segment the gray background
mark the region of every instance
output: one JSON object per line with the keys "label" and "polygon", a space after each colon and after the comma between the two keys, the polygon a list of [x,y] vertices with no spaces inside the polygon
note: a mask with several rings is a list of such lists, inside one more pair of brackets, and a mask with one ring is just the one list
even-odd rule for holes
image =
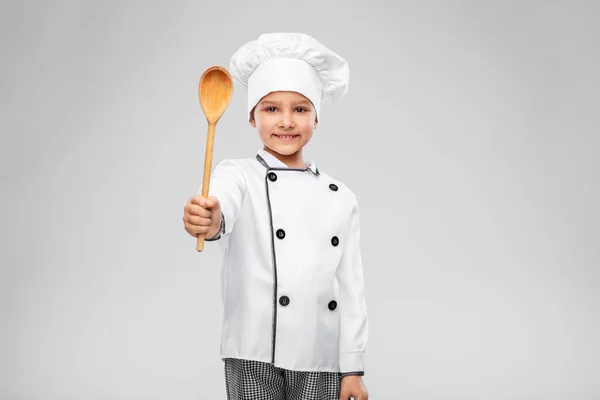
{"label": "gray background", "polygon": [[[1,54],[0,154],[2,239],[0,289],[0,398],[6,399],[224,399],[224,378],[219,353],[220,318],[219,269],[221,251],[215,243],[197,254],[194,239],[183,230],[183,207],[201,184],[207,126],[196,97],[200,73],[213,64],[228,66],[229,58],[240,45],[267,31],[298,31],[310,34],[348,59],[351,70],[350,91],[340,102],[324,104],[321,123],[305,155],[354,190],[361,204],[362,245],[371,325],[365,381],[373,399],[600,399],[599,294],[600,235],[598,138],[599,3],[565,1],[339,2],[132,2],[2,1],[0,8]],[[214,160],[252,156],[261,144],[245,117],[245,92],[237,87],[230,105],[217,127]]]}

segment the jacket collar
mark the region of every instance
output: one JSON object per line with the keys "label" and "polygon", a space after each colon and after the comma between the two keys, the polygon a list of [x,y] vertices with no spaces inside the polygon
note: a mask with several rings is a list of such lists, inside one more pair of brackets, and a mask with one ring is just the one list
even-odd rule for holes
{"label": "jacket collar", "polygon": [[268,169],[273,168],[285,169],[306,171],[309,170],[315,175],[319,176],[319,171],[315,162],[310,160],[308,167],[303,169],[297,168],[290,168],[284,163],[273,155],[262,148],[260,148],[257,152],[256,158],[260,163]]}

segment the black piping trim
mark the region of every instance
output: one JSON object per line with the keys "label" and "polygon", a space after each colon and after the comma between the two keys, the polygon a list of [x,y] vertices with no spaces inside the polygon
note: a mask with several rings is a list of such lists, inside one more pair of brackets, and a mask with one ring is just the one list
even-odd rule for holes
{"label": "black piping trim", "polygon": [[224,234],[225,234],[226,228],[226,224],[223,212],[221,210],[221,233]]}
{"label": "black piping trim", "polygon": [[320,173],[317,166],[314,172],[310,167],[304,168],[280,168],[270,167],[266,162],[260,155],[261,154],[257,154],[256,157],[261,164],[268,170],[272,170],[293,171],[299,171],[304,172],[309,171],[315,175],[317,176],[321,174]]}
{"label": "black piping trim", "polygon": [[342,377],[347,376],[364,376],[364,371],[356,371],[352,372],[348,372],[342,373],[341,374]]}
{"label": "black piping trim", "polygon": [[[276,335],[277,313],[277,286],[278,282],[277,277],[277,270],[275,249],[274,238],[274,232],[272,216],[272,211],[270,201],[269,189],[268,176],[268,172],[265,176],[265,185],[266,189],[267,203],[269,214],[269,220],[271,235],[271,248],[272,252],[273,274],[274,279],[273,282],[273,310],[272,333],[272,350],[271,363],[275,363],[275,351]],[[262,160],[263,163],[262,157],[259,161]]]}
{"label": "black piping trim", "polygon": [[257,159],[265,168],[269,169],[269,165],[266,162],[261,156],[257,154],[256,159],[257,157]]}

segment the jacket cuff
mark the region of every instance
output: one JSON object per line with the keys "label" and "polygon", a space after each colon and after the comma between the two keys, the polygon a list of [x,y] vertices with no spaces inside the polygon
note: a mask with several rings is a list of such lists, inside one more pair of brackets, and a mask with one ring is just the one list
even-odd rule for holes
{"label": "jacket cuff", "polygon": [[347,374],[357,375],[358,374],[364,374],[364,361],[363,363],[364,353],[362,352],[355,352],[353,353],[341,353],[339,359],[340,371],[342,375]]}

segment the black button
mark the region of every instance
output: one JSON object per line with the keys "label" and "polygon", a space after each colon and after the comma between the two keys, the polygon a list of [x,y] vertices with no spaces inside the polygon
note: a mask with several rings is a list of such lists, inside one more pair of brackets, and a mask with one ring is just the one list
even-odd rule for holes
{"label": "black button", "polygon": [[333,311],[334,310],[335,310],[337,306],[337,302],[332,300],[332,301],[329,302],[328,306],[329,310]]}
{"label": "black button", "polygon": [[274,172],[270,172],[268,175],[268,179],[274,182],[275,181],[277,180],[277,176]]}
{"label": "black button", "polygon": [[339,240],[337,236],[334,236],[333,238],[332,236],[331,243],[333,246],[337,246],[339,244]]}
{"label": "black button", "polygon": [[331,190],[336,191],[338,190],[338,186],[334,184],[330,184],[329,187]]}
{"label": "black button", "polygon": [[282,229],[278,229],[276,233],[276,234],[279,239],[283,239],[285,236],[285,231]]}
{"label": "black button", "polygon": [[289,297],[285,296],[281,296],[279,299],[279,302],[281,306],[287,306],[290,302],[290,301]]}

